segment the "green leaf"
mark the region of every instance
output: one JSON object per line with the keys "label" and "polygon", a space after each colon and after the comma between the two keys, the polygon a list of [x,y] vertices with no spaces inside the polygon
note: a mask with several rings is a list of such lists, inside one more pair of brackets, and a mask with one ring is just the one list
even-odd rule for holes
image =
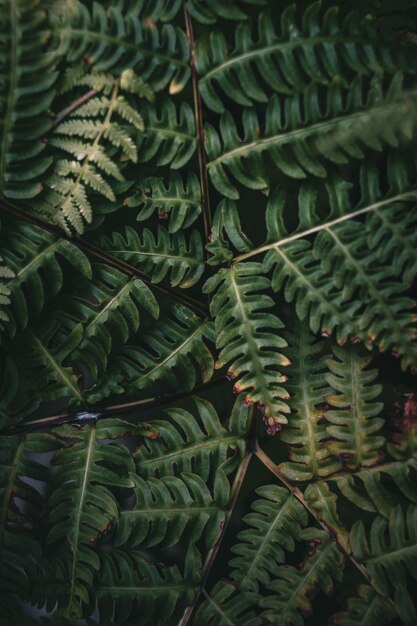
{"label": "green leaf", "polygon": [[299,502],[291,492],[284,488],[269,485],[257,488],[256,493],[259,497],[252,505],[252,512],[246,515],[243,520],[248,527],[238,534],[239,543],[231,549],[235,555],[229,563],[233,568],[231,576],[240,589],[259,592],[259,585],[268,585],[280,571],[279,565],[285,561],[285,551],[293,552],[295,548],[295,542],[300,540],[302,527],[307,526],[308,518],[306,510]]}
{"label": "green leaf", "polygon": [[262,266],[257,263],[247,263],[234,266],[229,269],[222,269],[213,277],[209,279],[204,287],[206,293],[215,292],[212,298],[210,310],[214,318],[217,338],[216,345],[220,351],[216,369],[229,365],[228,378],[238,379],[234,386],[234,391],[245,393],[245,402],[249,404],[258,403],[262,408],[268,428],[273,432],[279,428],[279,424],[288,422],[285,413],[290,412],[287,404],[288,394],[281,384],[287,379],[280,371],[290,363],[280,350],[288,344],[274,331],[283,328],[282,322],[273,314],[265,311],[273,306],[273,300],[263,293],[269,288],[269,280],[261,274]]}
{"label": "green leaf", "polygon": [[226,581],[219,581],[212,590],[210,594],[206,594],[206,599],[200,606],[192,622],[195,626],[202,624],[209,626],[228,626],[232,625],[247,626],[261,626],[262,622],[260,618],[256,616],[254,610],[258,606],[259,596],[255,593],[243,591],[237,591],[233,585]]}

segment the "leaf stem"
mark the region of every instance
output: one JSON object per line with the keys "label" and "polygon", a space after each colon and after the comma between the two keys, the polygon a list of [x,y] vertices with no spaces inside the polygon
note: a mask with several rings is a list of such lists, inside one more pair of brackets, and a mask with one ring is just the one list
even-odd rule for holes
{"label": "leaf stem", "polygon": [[203,566],[201,576],[201,583],[193,602],[185,611],[180,621],[177,626],[187,626],[191,618],[201,594],[206,594],[205,590],[205,586],[214,563],[216,559],[234,511],[247,470],[254,454],[256,437],[257,420],[258,412],[252,405],[248,413],[248,435],[245,454],[237,470],[230,493],[230,506],[220,535],[217,541],[209,553]]}
{"label": "leaf stem", "polygon": [[198,155],[201,190],[202,212],[203,213],[205,237],[206,244],[209,243],[211,231],[211,218],[210,197],[209,192],[204,141],[204,132],[201,97],[198,86],[198,76],[195,63],[195,42],[191,17],[184,6],[184,15],[187,35],[190,51],[190,57],[192,84],[197,132]]}
{"label": "leaf stem", "polygon": [[270,472],[274,474],[278,479],[294,496],[315,520],[331,537],[336,543],[339,549],[352,563],[377,593],[382,597],[395,609],[395,605],[389,597],[380,593],[373,583],[371,576],[364,565],[361,563],[339,543],[332,529],[324,522],[318,519],[316,513],[309,505],[305,499],[303,494],[300,489],[292,484],[279,469],[277,465],[269,458],[261,448],[257,444],[255,455],[261,463],[268,468]]}
{"label": "leaf stem", "polygon": [[78,108],[97,94],[99,92],[95,89],[91,89],[80,97],[59,113],[55,117],[49,130],[53,129],[57,126],[67,117]]}
{"label": "leaf stem", "polygon": [[55,235],[55,236],[65,240],[76,246],[83,251],[89,256],[99,260],[129,276],[134,276],[140,278],[153,289],[171,297],[184,304],[197,313],[204,316],[208,313],[206,307],[201,303],[195,299],[178,292],[178,290],[167,285],[157,284],[152,283],[148,275],[127,263],[115,258],[110,254],[101,250],[92,244],[83,240],[78,237],[71,238],[63,230],[56,226],[51,224],[40,218],[23,210],[3,199],[0,199],[0,208],[26,222],[31,223],[42,229]]}

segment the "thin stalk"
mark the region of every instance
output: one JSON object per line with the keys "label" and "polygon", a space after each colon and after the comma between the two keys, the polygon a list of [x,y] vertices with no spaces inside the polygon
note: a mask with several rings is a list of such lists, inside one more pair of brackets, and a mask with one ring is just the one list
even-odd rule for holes
{"label": "thin stalk", "polygon": [[154,284],[147,275],[129,264],[114,257],[110,254],[83,240],[78,237],[72,238],[67,235],[63,230],[56,226],[51,224],[40,218],[23,210],[3,199],[0,199],[0,209],[4,210],[22,220],[35,225],[55,235],[55,236],[68,241],[83,251],[89,256],[95,258],[127,275],[138,277],[154,289],[171,297],[184,304],[197,313],[204,316],[208,313],[203,304],[192,298],[167,285]]}
{"label": "thin stalk", "polygon": [[343,215],[330,221],[302,231],[273,243],[266,244],[260,247],[238,256],[233,259],[234,264],[239,263],[251,257],[259,255],[272,249],[276,249],[301,238],[307,237],[325,229],[329,229],[336,225],[372,211],[377,211],[387,205],[397,202],[416,199],[416,191],[411,192],[400,194],[394,197],[383,200],[352,212]]}
{"label": "thin stalk", "polygon": [[59,113],[56,116],[53,120],[50,130],[54,129],[57,126],[67,117],[73,112],[86,102],[96,95],[99,92],[95,89],[91,89],[84,94]]}
{"label": "thin stalk", "polygon": [[330,536],[336,543],[339,550],[343,553],[346,558],[350,560],[355,567],[362,575],[378,594],[384,598],[395,610],[395,606],[389,597],[382,594],[375,587],[371,577],[365,566],[361,563],[339,543],[332,529],[324,522],[318,519],[316,512],[311,508],[305,499],[303,494],[300,489],[294,486],[279,469],[277,465],[273,462],[257,444],[255,455],[261,463],[268,468],[270,472],[274,474],[278,479],[295,497],[315,520]]}
{"label": "thin stalk", "polygon": [[[48,427],[52,428],[61,424],[74,423],[93,420],[95,421],[117,416],[125,416],[140,409],[152,410],[190,396],[190,392],[184,391],[181,391],[170,394],[150,397],[136,401],[117,405],[113,405],[103,408],[98,405],[93,405],[89,407],[88,412],[71,412],[67,411],[56,415],[26,422],[12,428],[7,428],[0,432],[0,436],[7,436],[15,434],[30,432]],[[194,388],[193,392],[197,394],[205,390],[226,382],[224,376],[199,385]]]}
{"label": "thin stalk", "polygon": [[186,30],[191,56],[190,60],[193,94],[195,115],[196,121],[199,168],[201,191],[202,210],[204,223],[205,239],[206,243],[209,243],[211,230],[211,216],[210,199],[207,174],[206,159],[204,144],[204,131],[201,98],[198,85],[199,78],[197,73],[195,61],[195,42],[191,17],[184,6],[184,13]]}
{"label": "thin stalk", "polygon": [[187,626],[193,614],[201,594],[205,594],[205,586],[220,549],[235,508],[246,473],[255,451],[256,431],[258,421],[257,419],[258,413],[253,406],[249,409],[248,420],[248,436],[245,454],[236,473],[231,490],[230,499],[230,506],[220,535],[217,541],[209,553],[203,566],[201,576],[201,583],[193,602],[185,611],[180,621],[177,626]]}

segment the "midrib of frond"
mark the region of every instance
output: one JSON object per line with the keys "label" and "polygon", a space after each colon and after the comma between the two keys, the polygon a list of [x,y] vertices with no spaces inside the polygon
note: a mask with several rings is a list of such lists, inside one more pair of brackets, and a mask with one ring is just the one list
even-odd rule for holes
{"label": "midrib of frond", "polygon": [[153,48],[147,47],[142,47],[136,43],[131,43],[127,41],[101,32],[91,31],[86,29],[72,28],[64,27],[58,29],[59,34],[69,35],[69,39],[74,39],[73,35],[76,35],[91,42],[96,41],[101,47],[104,42],[115,48],[123,47],[125,50],[129,50],[133,52],[140,52],[145,57],[159,60],[161,64],[173,65],[184,68],[188,68],[188,64],[184,61],[178,59],[164,54]]}
{"label": "midrib of frond", "polygon": [[140,510],[122,511],[120,514],[120,520],[125,517],[125,519],[143,517],[147,519],[151,517],[158,517],[161,515],[168,515],[171,519],[171,515],[185,513],[191,516],[203,513],[216,513],[220,511],[227,511],[227,506],[212,506],[214,505],[206,506],[199,505],[193,506],[184,506],[172,505],[171,501],[168,501],[166,507],[161,507],[143,508]]}
{"label": "midrib of frond", "polygon": [[187,262],[190,266],[197,265],[197,266],[202,264],[202,261],[192,256],[183,256],[175,253],[169,254],[162,253],[156,252],[150,252],[130,250],[120,249],[111,249],[111,254],[113,255],[120,254],[132,256],[142,256],[146,257],[167,259],[174,260],[178,260],[181,262]]}
{"label": "midrib of frond", "polygon": [[403,202],[417,198],[417,190],[405,192],[369,205],[355,211],[342,215],[339,217],[324,223],[299,232],[275,242],[270,243],[259,247],[253,250],[238,256],[233,259],[233,263],[239,263],[247,259],[258,255],[273,249],[277,249],[299,239],[307,237],[326,229],[330,229],[340,223],[351,220],[364,214],[377,211],[396,202]]}
{"label": "midrib of frond", "polygon": [[20,458],[24,450],[25,442],[25,437],[23,437],[16,450],[11,467],[9,472],[2,502],[0,520],[0,554],[1,552],[1,548],[4,544],[6,533],[6,526],[9,510],[9,503],[13,490],[16,478],[18,474],[18,465],[20,461]]}
{"label": "midrib of frond", "polygon": [[320,137],[324,137],[332,127],[337,125],[351,127],[356,119],[369,118],[369,123],[375,124],[375,117],[381,112],[385,113],[397,110],[404,115],[404,109],[405,93],[404,96],[404,101],[387,104],[383,104],[335,118],[314,123],[307,127],[299,128],[283,133],[260,139],[240,145],[223,153],[211,161],[207,162],[207,170],[225,161],[227,163],[240,156],[247,156],[248,152],[260,152],[271,145],[276,145],[291,144],[294,140],[298,142],[313,135]]}
{"label": "midrib of frond", "polygon": [[363,36],[359,37],[351,36],[347,37],[340,34],[338,35],[305,38],[298,37],[290,41],[283,42],[279,41],[272,45],[265,46],[233,56],[233,52],[228,60],[215,67],[210,70],[200,78],[199,82],[204,83],[213,78],[217,74],[252,61],[256,63],[256,59],[261,57],[279,52],[285,52],[299,48],[303,48],[307,46],[312,48],[323,43],[327,44],[331,43],[335,45],[346,43],[354,45],[359,44],[363,45],[364,41]]}
{"label": "midrib of frond", "polygon": [[191,343],[198,334],[202,334],[204,326],[206,325],[207,321],[205,318],[202,323],[193,331],[191,335],[176,348],[172,351],[164,359],[142,375],[134,380],[134,382],[142,382],[150,377],[156,372],[162,368],[179,353],[183,351],[186,346]]}
{"label": "midrib of frond", "polygon": [[77,188],[82,182],[85,171],[89,163],[106,131],[109,127],[111,122],[111,118],[117,104],[117,99],[120,81],[116,79],[107,112],[99,130],[92,144],[87,148],[86,153],[79,171],[69,191],[65,194],[63,199],[56,207],[57,211],[61,209],[64,205],[74,194]]}
{"label": "midrib of frond", "polygon": [[306,329],[303,324],[300,340],[300,349],[299,353],[300,365],[300,371],[299,382],[301,390],[303,414],[301,416],[303,419],[303,423],[307,425],[309,457],[311,470],[314,476],[317,476],[319,470],[317,457],[315,424],[311,418],[309,404],[310,406],[310,400],[306,383],[307,378],[305,374],[307,370],[308,354],[308,350],[305,350],[305,343]]}
{"label": "midrib of frond", "polygon": [[207,600],[213,607],[218,615],[219,615],[223,618],[224,622],[231,626],[236,626],[235,622],[230,620],[226,613],[223,611],[220,605],[216,603],[214,599],[208,595],[208,593],[204,590],[203,592]]}
{"label": "midrib of frond", "polygon": [[127,594],[130,596],[135,594],[140,595],[144,593],[149,593],[153,591],[158,592],[162,592],[167,589],[180,592],[190,590],[194,586],[185,584],[177,584],[166,582],[160,585],[142,583],[134,586],[122,584],[120,586],[114,585],[102,585],[98,584],[97,589],[97,593],[107,591],[118,596],[123,596]]}
{"label": "midrib of frond", "polygon": [[174,138],[174,139],[181,138],[187,141],[196,141],[196,136],[176,130],[170,128],[160,127],[154,127],[150,125],[145,125],[144,136],[146,137],[149,131],[158,135],[163,135]]}
{"label": "midrib of frond", "polygon": [[417,543],[412,544],[408,544],[408,545],[393,549],[384,545],[384,554],[376,556],[370,556],[365,559],[365,565],[383,564],[397,559],[401,560],[405,556],[409,557],[412,556],[417,556]]}
{"label": "midrib of frond", "polygon": [[59,378],[64,384],[67,388],[71,390],[73,397],[80,401],[81,403],[85,403],[84,397],[79,389],[73,382],[70,377],[65,372],[63,367],[61,367],[52,354],[33,331],[30,331],[30,334],[33,339],[38,350],[45,357],[52,368],[57,374]]}
{"label": "midrib of frond", "polygon": [[360,479],[364,476],[373,474],[388,473],[392,470],[401,469],[408,466],[417,469],[417,459],[411,458],[402,461],[395,461],[372,466],[373,467],[362,467],[355,471],[339,472],[332,475],[324,479],[319,479],[318,483],[335,481],[346,478],[352,477],[356,477]]}
{"label": "midrib of frond", "polygon": [[81,488],[79,492],[79,497],[78,502],[73,504],[77,511],[73,527],[74,529],[74,536],[72,540],[69,537],[69,541],[72,548],[73,555],[72,560],[70,580],[70,590],[69,599],[67,607],[69,611],[73,604],[75,595],[76,577],[80,542],[81,522],[82,514],[87,492],[89,474],[92,462],[92,455],[96,434],[96,430],[95,426],[92,426],[89,431],[87,446],[87,451]]}
{"label": "midrib of frond", "polygon": [[10,76],[6,101],[6,105],[3,120],[3,130],[1,139],[0,154],[0,197],[4,197],[5,178],[6,164],[10,141],[12,122],[12,115],[17,91],[18,77],[17,70],[18,66],[17,31],[17,8],[18,0],[9,0],[10,14],[10,56],[8,66],[9,78]]}
{"label": "midrib of frond", "polygon": [[139,475],[141,467],[148,465],[148,466],[157,465],[163,460],[169,459],[171,460],[178,457],[183,457],[185,452],[189,456],[193,456],[196,451],[202,450],[209,451],[213,449],[215,450],[219,448],[220,444],[225,443],[229,445],[236,443],[241,439],[237,434],[231,433],[227,433],[219,437],[211,438],[208,440],[205,439],[197,443],[186,445],[179,450],[168,453],[161,452],[160,456],[153,457],[143,460],[138,459],[138,467]]}
{"label": "midrib of frond", "polygon": [[246,572],[245,576],[241,580],[239,583],[239,587],[243,587],[246,580],[250,579],[251,574],[253,570],[257,565],[258,560],[263,556],[263,552],[265,548],[269,543],[269,539],[271,535],[275,529],[280,523],[282,519],[285,519],[286,513],[292,502],[292,496],[289,492],[285,503],[276,515],[269,527],[267,533],[263,536],[261,544],[258,548],[253,558],[251,559],[249,567]]}
{"label": "midrib of frond", "polygon": [[184,197],[172,196],[154,196],[150,197],[145,195],[143,202],[148,202],[154,205],[160,204],[175,205],[184,204],[188,204],[193,206],[197,206],[201,204],[200,198],[193,197],[189,198],[185,196]]}

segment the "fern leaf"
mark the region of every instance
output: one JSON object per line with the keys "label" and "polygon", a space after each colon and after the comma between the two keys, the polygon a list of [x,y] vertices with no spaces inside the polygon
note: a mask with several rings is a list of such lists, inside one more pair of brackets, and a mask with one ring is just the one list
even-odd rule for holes
{"label": "fern leaf", "polygon": [[[233,179],[245,187],[268,192],[270,185],[269,164],[273,163],[274,181],[278,172],[295,179],[303,179],[309,174],[324,179],[332,168],[328,163],[336,164],[347,163],[350,157],[363,159],[365,148],[381,151],[383,146],[398,146],[401,139],[410,139],[415,121],[416,98],[403,90],[400,76],[394,76],[388,89],[384,89],[380,79],[374,78],[364,97],[365,81],[358,76],[345,93],[336,80],[327,90],[327,107],[324,113],[319,105],[319,87],[313,84],[309,85],[302,95],[296,94],[288,96],[283,104],[278,96],[274,95],[268,103],[264,122],[261,122],[255,110],[251,108],[244,111],[242,119],[243,137],[239,133],[231,113],[225,112],[220,121],[219,132],[210,124],[206,125],[207,170],[216,189],[225,196],[232,199],[238,199],[240,195]],[[410,110],[404,115],[404,106]],[[266,155],[270,158],[267,164]]]}
{"label": "fern leaf", "polygon": [[390,585],[406,584],[408,573],[415,581],[417,577],[417,507],[412,503],[405,513],[399,505],[392,511],[389,520],[378,516],[373,522],[370,529],[370,542],[368,542],[364,525],[362,520],[357,520],[352,529],[351,536],[352,550],[356,557],[365,563],[367,569],[372,578],[373,584],[376,590],[383,595],[387,595]]}
{"label": "fern leaf", "polygon": [[170,166],[171,169],[176,170],[183,168],[190,160],[196,149],[196,126],[193,111],[187,102],[182,102],[178,112],[172,100],[162,100],[159,108],[155,106],[145,105],[142,111],[145,127],[145,131],[137,139],[139,162],[146,162],[151,160],[158,166]]}
{"label": "fern leaf", "polygon": [[217,468],[227,461],[227,464],[222,466],[224,471],[230,473],[235,468],[242,456],[245,445],[244,441],[247,430],[247,411],[239,398],[236,402],[230,417],[226,424],[222,425],[214,408],[209,402],[195,397],[196,411],[201,425],[191,413],[180,408],[170,409],[167,412],[172,422],[157,422],[153,424],[160,434],[160,439],[147,440],[135,455],[137,473],[147,480],[153,477],[178,475],[184,472],[196,472],[204,481],[208,480],[212,469]]}
{"label": "fern leaf", "polygon": [[0,127],[0,197],[4,196],[11,199],[25,199],[35,197],[41,190],[40,178],[51,164],[51,159],[43,155],[45,144],[42,140],[50,125],[47,113],[55,94],[55,83],[58,75],[54,70],[58,56],[49,50],[50,34],[42,2],[35,0],[1,0],[2,22],[2,43],[0,55],[0,82],[2,86],[0,98],[0,108],[2,112]]}
{"label": "fern leaf", "polygon": [[100,243],[102,248],[111,253],[114,257],[122,260],[150,275],[153,283],[159,283],[169,275],[171,286],[175,287],[188,288],[194,285],[200,278],[204,270],[203,251],[200,234],[197,230],[193,230],[188,243],[182,231],[171,235],[159,224],[156,237],[149,229],[142,230],[142,240],[136,231],[127,225],[124,235],[115,231],[111,238],[103,238]]}
{"label": "fern leaf", "polygon": [[[343,181],[335,181],[328,189],[330,204],[324,223],[317,210],[317,194],[308,187],[303,187],[299,195],[301,232],[287,236],[284,220],[286,208],[285,195],[275,195],[268,208],[267,215],[268,231],[275,242],[262,247],[267,252],[264,263],[266,272],[273,268],[272,286],[276,292],[282,288],[287,301],[295,301],[298,316],[303,320],[307,315],[313,332],[321,331],[327,336],[336,327],[338,342],[343,343],[347,337],[360,338],[369,348],[376,342],[381,351],[392,350],[403,357],[403,366],[412,365],[416,358],[412,310],[414,303],[402,294],[408,289],[408,282],[417,272],[417,260],[414,249],[414,218],[410,218],[410,201],[415,200],[415,184],[408,179],[407,168],[403,160],[390,157],[386,166],[391,171],[389,193],[383,192],[374,166],[369,165],[362,167],[362,199],[357,209],[346,215],[346,206],[349,201]],[[304,239],[303,235],[315,235],[314,241]],[[367,218],[364,224],[358,220],[362,213]],[[363,309],[359,305],[360,298],[368,304]]]}
{"label": "fern leaf", "polygon": [[268,585],[268,590],[274,592],[273,596],[262,598],[259,605],[264,609],[262,616],[270,620],[271,624],[283,626],[303,626],[304,621],[301,615],[308,615],[312,610],[311,597],[321,589],[326,595],[332,592],[335,581],[340,581],[342,577],[343,557],[336,545],[323,531],[310,528],[302,530],[302,538],[306,540],[313,540],[315,547],[313,552],[306,560],[300,569],[293,566],[281,566],[275,580]]}
{"label": "fern leaf", "polygon": [[284,551],[294,551],[296,541],[300,540],[302,528],[308,525],[308,517],[306,511],[296,498],[286,489],[270,485],[257,488],[256,493],[259,497],[252,505],[252,512],[246,515],[243,520],[248,527],[239,533],[238,538],[240,542],[231,549],[236,556],[228,564],[234,568],[231,575],[232,579],[237,583],[240,589],[259,592],[259,585],[268,585],[279,571],[279,564],[283,563],[285,559]]}
{"label": "fern leaf", "polygon": [[[189,50],[185,33],[179,28],[168,24],[158,27],[153,20],[141,21],[138,2],[120,3],[107,9],[99,3],[94,3],[91,10],[86,4],[78,1],[75,6],[75,10],[66,12],[61,20],[56,22],[55,29],[61,41],[61,53],[65,55],[69,63],[76,65],[81,60],[97,72],[110,72],[115,75],[126,69],[141,66],[141,76],[157,92],[169,86],[170,95],[180,92],[188,82],[190,71],[188,60]],[[169,19],[169,14],[164,14],[165,19]],[[153,6],[154,13],[156,8],[154,1]]]}
{"label": "fern leaf", "polygon": [[72,267],[80,272],[85,278],[91,278],[91,270],[89,260],[78,247],[63,239],[59,239],[36,226],[23,223],[16,223],[11,227],[7,227],[4,231],[4,246],[1,250],[7,265],[14,274],[8,281],[8,287],[11,292],[11,304],[9,308],[10,321],[8,325],[9,334],[13,336],[18,331],[25,330],[29,320],[42,312],[46,303],[62,289],[63,283],[62,261],[65,259]]}
{"label": "fern leaf", "polygon": [[12,356],[5,351],[1,356],[0,365],[0,431],[10,426],[15,426],[25,418],[32,414],[39,407],[39,399],[35,397],[30,388],[30,384],[28,380],[22,379],[16,360]]}
{"label": "fern leaf", "polygon": [[388,518],[398,502],[399,496],[403,496],[405,500],[417,504],[416,487],[416,476],[417,464],[414,458],[406,461],[401,461],[362,469],[354,473],[330,478],[331,483],[334,483],[346,499],[360,509],[381,515]]}
{"label": "fern leaf", "polygon": [[206,342],[212,341],[213,333],[212,322],[198,318],[190,309],[177,304],[172,307],[171,317],[160,317],[157,327],[141,334],[134,345],[126,345],[115,359],[110,370],[111,378],[119,385],[115,388],[103,388],[88,398],[92,402],[111,392],[120,393],[124,390],[127,396],[137,399],[138,393],[146,390],[147,395],[160,392],[162,384],[165,391],[170,390],[174,392],[178,389],[178,381],[181,381],[181,388],[190,392],[197,382],[196,366],[204,383],[212,377],[214,365],[213,356]]}
{"label": "fern leaf", "polygon": [[415,64],[408,46],[393,45],[393,39],[386,37],[381,40],[381,35],[372,19],[365,19],[358,13],[351,13],[342,23],[336,6],[323,10],[321,2],[313,2],[303,11],[302,22],[297,18],[297,6],[293,4],[281,12],[280,28],[275,28],[272,16],[268,13],[260,13],[255,30],[250,22],[238,24],[234,34],[235,45],[231,51],[223,32],[217,29],[210,33],[209,43],[201,41],[197,49],[196,57],[200,91],[207,106],[217,113],[225,113],[223,94],[240,105],[249,106],[257,102],[268,102],[269,87],[280,93],[289,94],[295,91],[303,92],[312,81],[322,85],[329,85],[336,75],[344,85],[343,77],[350,71],[364,75],[382,71],[393,72],[400,70],[410,71]]}
{"label": "fern leaf", "polygon": [[288,393],[281,385],[287,378],[279,371],[290,363],[279,351],[286,346],[286,342],[272,331],[282,328],[283,324],[277,317],[264,310],[273,307],[272,299],[261,293],[269,288],[269,280],[261,275],[262,266],[257,263],[247,263],[227,269],[222,269],[213,277],[208,280],[204,288],[205,293],[215,292],[211,304],[211,312],[215,320],[217,340],[216,345],[221,351],[215,368],[220,368],[229,364],[228,378],[239,378],[234,387],[235,391],[245,393],[245,400],[248,404],[259,403],[264,412],[267,425],[272,433],[279,428],[279,424],[287,422],[288,407],[285,401],[288,400]]}
{"label": "fern leaf", "polygon": [[169,218],[168,233],[174,233],[193,224],[201,212],[201,200],[199,180],[193,172],[189,172],[185,181],[178,172],[170,172],[168,184],[161,178],[156,177],[145,179],[136,193],[124,202],[128,207],[141,207],[136,220],[142,221],[147,219],[157,211],[160,220]]}
{"label": "fern leaf", "polygon": [[360,585],[356,596],[351,598],[347,601],[345,610],[333,616],[329,624],[341,626],[382,626],[390,623],[395,616],[392,606],[371,587],[367,585]]}
{"label": "fern leaf", "polygon": [[289,445],[289,460],[280,464],[279,468],[290,480],[305,481],[321,476],[327,476],[341,469],[341,463],[331,452],[328,446],[329,436],[327,430],[324,409],[325,398],[330,390],[324,376],[326,369],[323,356],[324,342],[317,342],[308,330],[305,324],[296,324],[293,333],[289,333],[285,336],[290,346],[284,351],[291,363],[287,370],[289,379],[286,386],[291,398],[288,403],[292,413],[290,421],[280,435],[281,440]]}
{"label": "fern leaf", "polygon": [[112,617],[114,613],[116,624],[127,624],[129,619],[136,621],[139,613],[141,624],[152,626],[165,626],[173,615],[179,617],[186,606],[190,604],[195,594],[195,589],[199,581],[199,572],[201,565],[199,556],[195,549],[188,549],[183,575],[177,566],[166,567],[162,568],[146,561],[138,551],[130,551],[126,553],[116,550],[109,554],[103,554],[101,561],[101,572],[97,587],[97,598],[100,615],[100,625],[109,626],[113,623]]}
{"label": "fern leaf", "polygon": [[[48,544],[55,544],[59,541],[66,540],[70,547],[72,556],[70,561],[66,607],[62,609],[62,613],[73,618],[80,616],[80,601],[88,601],[88,594],[92,579],[92,571],[99,569],[98,557],[91,549],[92,543],[118,518],[119,512],[117,501],[109,488],[120,487],[133,487],[133,482],[129,475],[134,469],[133,460],[127,448],[119,443],[110,445],[101,442],[105,439],[119,438],[122,432],[132,432],[132,426],[124,421],[114,419],[80,427],[64,426],[56,431],[57,435],[71,441],[69,445],[56,452],[53,459],[52,492],[48,500]],[[140,428],[136,427],[135,431],[140,432]]]}
{"label": "fern leaf", "polygon": [[315,511],[317,519],[325,524],[327,528],[331,529],[337,539],[338,543],[346,553],[350,553],[350,547],[347,533],[344,528],[337,511],[337,497],[330,489],[328,483],[323,481],[319,481],[314,483],[310,483],[307,487],[304,493],[305,499],[312,511]]}
{"label": "fern leaf", "polygon": [[159,314],[159,307],[151,291],[141,280],[129,277],[116,270],[101,264],[92,265],[93,277],[91,281],[79,281],[75,292],[62,300],[59,304],[59,315],[68,316],[78,322],[82,322],[84,335],[80,344],[72,355],[73,359],[84,364],[96,380],[100,372],[105,372],[108,364],[108,356],[115,346],[125,344],[132,335],[138,330],[141,310],[147,311],[155,320]]}
{"label": "fern leaf", "polygon": [[327,396],[326,401],[332,408],[325,413],[326,420],[331,424],[327,427],[328,434],[336,440],[328,444],[329,449],[343,460],[346,467],[350,469],[355,469],[374,465],[381,460],[382,453],[379,449],[385,445],[385,438],[378,434],[385,422],[379,416],[384,404],[374,400],[380,396],[382,389],[380,385],[372,384],[378,374],[377,370],[366,369],[371,361],[371,357],[361,357],[354,348],[332,348],[335,358],[327,360],[327,365],[331,373],[326,375],[326,380],[335,393]]}
{"label": "fern leaf", "polygon": [[158,547],[165,548],[175,545],[186,534],[188,544],[195,543],[204,535],[207,552],[212,548],[221,530],[226,514],[229,498],[229,482],[220,468],[216,473],[213,496],[201,477],[197,474],[181,473],[179,477],[169,476],[144,480],[139,476],[134,477],[135,508],[127,511],[122,511],[116,529],[115,546],[126,544],[129,548],[137,546],[144,548]]}
{"label": "fern leaf", "polygon": [[91,193],[94,192],[115,203],[116,198],[110,183],[112,179],[124,180],[117,159],[118,155],[136,163],[138,156],[136,146],[131,136],[134,131],[143,131],[143,121],[140,115],[119,92],[125,84],[129,90],[130,82],[123,76],[115,81],[111,76],[107,76],[104,85],[113,85],[111,95],[107,96],[100,93],[70,113],[68,117],[57,126],[48,141],[57,151],[54,170],[45,183],[46,188],[39,201],[33,204],[33,208],[69,232],[73,229],[79,233],[83,232],[83,223],[92,221]]}
{"label": "fern leaf", "polygon": [[74,406],[85,406],[85,398],[80,384],[76,374],[72,367],[65,365],[66,360],[78,346],[82,339],[83,331],[80,323],[70,330],[66,329],[56,319],[49,319],[42,327],[35,329],[27,329],[13,345],[15,352],[16,362],[20,365],[31,385],[32,390],[37,400],[47,403],[63,398],[69,407]]}
{"label": "fern leaf", "polygon": [[254,611],[257,607],[259,599],[258,595],[252,592],[241,591],[237,591],[233,585],[226,581],[219,581],[212,590],[209,596],[206,592],[206,599],[201,605],[196,613],[192,623],[196,626],[200,624],[207,626],[212,626],[215,624],[219,626],[228,626],[231,624],[239,624],[239,626],[261,626],[262,622],[260,618],[256,616]]}

